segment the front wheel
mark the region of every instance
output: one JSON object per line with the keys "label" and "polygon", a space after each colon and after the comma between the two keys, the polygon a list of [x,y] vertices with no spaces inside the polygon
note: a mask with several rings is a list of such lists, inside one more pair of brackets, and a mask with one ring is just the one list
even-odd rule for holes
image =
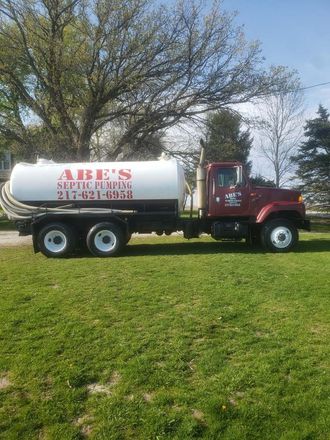
{"label": "front wheel", "polygon": [[125,244],[124,236],[122,231],[120,227],[113,223],[103,222],[104,223],[99,223],[93,226],[88,233],[87,238],[87,246],[91,253],[96,256],[101,257],[108,257],[117,255]]}
{"label": "front wheel", "polygon": [[289,220],[281,219],[275,219],[267,222],[263,227],[261,233],[261,237],[263,246],[267,249],[273,252],[283,253],[289,251],[297,244],[298,240],[298,233],[297,229]]}

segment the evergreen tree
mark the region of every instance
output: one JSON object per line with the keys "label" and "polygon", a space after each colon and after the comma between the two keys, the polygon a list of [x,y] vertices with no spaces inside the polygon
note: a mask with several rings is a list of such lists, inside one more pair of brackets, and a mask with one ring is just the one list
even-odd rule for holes
{"label": "evergreen tree", "polygon": [[251,163],[248,158],[252,145],[253,140],[251,137],[249,130],[242,130],[242,116],[224,108],[223,110],[217,111],[208,115],[207,121],[206,146],[206,158],[209,162],[226,161],[239,161],[245,164],[249,173],[251,168]]}
{"label": "evergreen tree", "polygon": [[250,177],[250,181],[253,185],[257,186],[268,187],[276,187],[276,185],[274,181],[266,178],[259,174],[255,175],[257,176]]}
{"label": "evergreen tree", "polygon": [[317,112],[318,118],[307,120],[304,130],[304,134],[307,140],[301,144],[298,150],[298,154],[292,158],[298,166],[296,174],[297,178],[301,181],[300,189],[304,194],[306,200],[310,205],[326,209],[330,209],[330,124],[328,112],[321,104]]}

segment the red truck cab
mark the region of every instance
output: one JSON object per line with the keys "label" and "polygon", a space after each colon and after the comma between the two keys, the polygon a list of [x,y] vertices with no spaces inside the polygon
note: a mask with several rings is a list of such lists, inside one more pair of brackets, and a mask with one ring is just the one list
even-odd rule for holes
{"label": "red truck cab", "polygon": [[238,162],[218,162],[206,165],[206,188],[207,192],[205,216],[211,224],[211,233],[214,239],[243,237],[251,241],[261,240],[266,247],[275,251],[283,252],[291,249],[298,239],[298,228],[310,230],[309,223],[305,218],[305,208],[300,191],[267,187],[253,186],[242,164]]}

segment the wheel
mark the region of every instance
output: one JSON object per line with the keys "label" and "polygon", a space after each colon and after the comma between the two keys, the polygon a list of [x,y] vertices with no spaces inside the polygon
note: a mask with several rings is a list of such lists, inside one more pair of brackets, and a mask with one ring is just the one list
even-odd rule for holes
{"label": "wheel", "polygon": [[125,243],[124,235],[121,229],[116,224],[105,222],[99,223],[93,226],[88,233],[86,241],[89,251],[94,255],[100,257],[108,257],[117,255],[123,247]]}
{"label": "wheel", "polygon": [[76,245],[77,241],[77,235],[73,229],[68,225],[64,223],[52,223],[43,227],[38,234],[37,239],[37,243],[38,247],[43,254],[48,257],[62,257],[67,255],[73,251]]}
{"label": "wheel", "polygon": [[275,219],[267,222],[263,227],[261,233],[261,237],[263,246],[267,249],[273,252],[287,252],[291,250],[296,244],[298,240],[298,233],[297,229],[289,220],[283,219]]}

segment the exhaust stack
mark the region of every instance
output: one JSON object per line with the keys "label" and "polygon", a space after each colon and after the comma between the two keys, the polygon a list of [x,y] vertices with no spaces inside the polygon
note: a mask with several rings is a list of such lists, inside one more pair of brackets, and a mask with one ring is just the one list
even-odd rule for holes
{"label": "exhaust stack", "polygon": [[199,218],[203,218],[206,214],[206,181],[205,158],[205,145],[203,140],[201,138],[200,142],[201,146],[201,150],[199,163],[197,167],[196,174],[197,195],[198,215]]}

